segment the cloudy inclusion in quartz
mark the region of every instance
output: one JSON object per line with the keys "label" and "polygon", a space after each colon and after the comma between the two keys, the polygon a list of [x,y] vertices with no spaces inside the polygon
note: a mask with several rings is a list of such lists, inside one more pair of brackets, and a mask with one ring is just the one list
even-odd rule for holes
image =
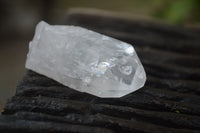
{"label": "cloudy inclusion in quartz", "polygon": [[42,21],[37,26],[34,38],[29,45],[29,52],[27,56],[26,68],[34,71],[44,75],[57,81],[71,88],[82,92],[86,92],[100,97],[120,97],[135,91],[143,86],[146,80],[146,75],[143,67],[134,49],[131,45],[113,38],[100,34],[90,30],[75,26],[52,26]]}

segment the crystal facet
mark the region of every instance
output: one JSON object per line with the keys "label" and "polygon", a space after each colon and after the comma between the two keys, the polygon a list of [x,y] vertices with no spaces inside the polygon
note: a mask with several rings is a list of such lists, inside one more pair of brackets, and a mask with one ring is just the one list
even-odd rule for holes
{"label": "crystal facet", "polygon": [[134,49],[131,45],[113,38],[103,35],[87,29],[76,26],[54,26],[50,25],[45,22],[41,21],[37,26],[33,40],[29,44],[29,52],[27,56],[26,68],[32,70],[55,80],[62,84],[79,91],[89,93],[101,97],[120,97],[135,91],[143,86],[146,80],[146,75],[143,67]]}

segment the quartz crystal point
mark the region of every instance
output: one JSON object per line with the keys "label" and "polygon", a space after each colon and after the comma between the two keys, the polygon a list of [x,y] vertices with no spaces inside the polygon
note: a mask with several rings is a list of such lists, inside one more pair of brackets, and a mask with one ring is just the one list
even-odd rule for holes
{"label": "quartz crystal point", "polygon": [[81,92],[85,92],[99,97],[118,98],[135,91],[143,86],[146,80],[146,75],[143,67],[134,49],[131,45],[113,38],[103,35],[87,29],[76,26],[54,26],[50,25],[45,22],[41,21],[37,26],[33,40],[29,44],[29,52],[27,56],[26,64],[26,68],[34,71],[55,80],[64,85]]}

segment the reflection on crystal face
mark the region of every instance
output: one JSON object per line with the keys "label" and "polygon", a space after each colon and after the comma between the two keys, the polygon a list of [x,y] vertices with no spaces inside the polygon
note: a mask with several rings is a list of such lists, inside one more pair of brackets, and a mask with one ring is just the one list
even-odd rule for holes
{"label": "reflection on crystal face", "polygon": [[118,77],[118,80],[121,81],[126,84],[129,85],[131,84],[135,73],[135,69],[137,68],[133,68],[134,65],[129,62],[128,63],[120,65],[115,65],[117,66],[113,68],[112,71],[113,74]]}
{"label": "reflection on crystal face", "polygon": [[132,66],[124,65],[119,67],[120,72],[126,75],[130,75],[132,72]]}
{"label": "reflection on crystal face", "polygon": [[35,35],[32,42],[30,42],[29,52],[27,56],[26,67],[27,68],[37,72],[55,80],[78,91],[85,92],[101,97],[120,97],[135,91],[143,86],[146,80],[146,75],[143,67],[133,47],[129,44],[101,34],[80,27],[74,26],[51,26],[44,22],[40,22],[37,26],[36,30]]}
{"label": "reflection on crystal face", "polygon": [[133,47],[129,46],[131,47],[127,47],[129,48],[125,49],[125,53],[130,54],[128,55],[132,55],[134,51]]}

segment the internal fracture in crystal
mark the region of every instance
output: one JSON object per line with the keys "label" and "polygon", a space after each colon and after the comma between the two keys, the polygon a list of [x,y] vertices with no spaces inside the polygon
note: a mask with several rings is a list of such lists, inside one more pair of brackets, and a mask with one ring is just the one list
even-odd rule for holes
{"label": "internal fracture in crystal", "polygon": [[96,96],[101,97],[121,97],[125,95],[135,91],[143,86],[146,80],[146,75],[143,67],[133,47],[129,44],[84,28],[76,26],[60,26],[56,25],[54,26],[50,25],[45,22],[41,21],[37,26],[33,40],[29,44],[29,52],[27,56],[26,64],[26,68],[34,71],[46,76],[59,82],[62,84],[78,91],[89,93]]}

